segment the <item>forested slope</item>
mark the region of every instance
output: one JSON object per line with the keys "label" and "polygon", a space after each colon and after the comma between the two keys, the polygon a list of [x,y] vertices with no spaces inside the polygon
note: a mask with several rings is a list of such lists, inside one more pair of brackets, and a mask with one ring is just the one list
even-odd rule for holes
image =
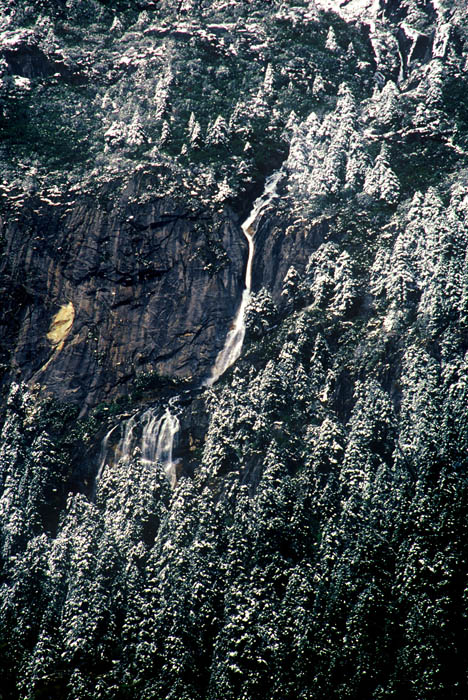
{"label": "forested slope", "polygon": [[[1,310],[2,428],[0,450],[0,696],[6,700],[299,700],[462,700],[468,695],[468,459],[468,27],[464,3],[439,0],[382,0],[378,3],[221,1],[145,2],[3,2],[0,39],[1,219]],[[207,380],[241,299],[248,249],[241,227],[269,175],[280,170],[277,189],[255,222],[252,284],[242,356],[212,387]],[[149,431],[169,412],[178,422],[170,457],[148,460]],[[175,484],[164,471],[170,458]]]}

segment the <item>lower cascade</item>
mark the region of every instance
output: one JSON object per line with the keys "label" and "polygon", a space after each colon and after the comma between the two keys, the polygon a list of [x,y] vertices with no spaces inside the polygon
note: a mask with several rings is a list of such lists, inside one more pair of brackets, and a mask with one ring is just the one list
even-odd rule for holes
{"label": "lower cascade", "polygon": [[[118,459],[128,462],[133,455],[136,447],[140,447],[142,458],[146,463],[159,464],[164,470],[170,483],[173,487],[176,482],[176,471],[177,461],[173,461],[173,451],[175,440],[180,428],[179,418],[172,412],[168,406],[162,415],[160,407],[151,407],[142,413],[138,412],[129,417],[123,424],[123,434],[114,451]],[[99,466],[94,487],[94,496],[108,462],[109,441],[112,434],[118,426],[116,425],[107,433],[102,442],[101,446]]]}
{"label": "lower cascade", "polygon": [[174,486],[176,481],[176,475],[175,468],[177,463],[173,461],[173,451],[174,441],[179,431],[180,423],[176,415],[172,414],[168,406],[163,415],[159,416],[157,412],[153,409],[148,409],[142,417],[148,416],[148,419],[143,430],[141,448],[142,458],[148,462],[153,463],[158,463],[162,465],[172,486]]}

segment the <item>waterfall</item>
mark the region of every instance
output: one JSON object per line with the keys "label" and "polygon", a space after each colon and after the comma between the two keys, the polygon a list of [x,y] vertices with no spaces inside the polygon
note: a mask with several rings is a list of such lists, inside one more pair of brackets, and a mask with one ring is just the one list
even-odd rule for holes
{"label": "waterfall", "polygon": [[125,461],[129,461],[133,452],[135,439],[135,435],[138,425],[138,414],[134,414],[129,419],[124,422],[124,428],[123,435],[118,445],[118,454],[120,458]]}
{"label": "waterfall", "polygon": [[157,446],[160,429],[164,416],[161,416],[159,410],[155,408],[149,408],[142,416],[143,429],[141,443],[141,449],[142,459],[147,462],[152,463],[156,462]]}
{"label": "waterfall", "polygon": [[[171,412],[168,405],[163,415],[158,407],[151,407],[143,413],[137,412],[125,421],[123,425],[123,434],[115,451],[118,458],[127,462],[131,459],[136,446],[140,446],[142,460],[148,463],[159,463],[163,468],[172,486],[174,486],[176,481],[175,467],[177,463],[173,459],[173,449],[175,438],[181,426],[176,415]],[[108,461],[108,445],[110,436],[118,426],[116,424],[106,435],[102,441],[99,460],[99,465],[92,494],[94,499],[98,485]],[[174,406],[174,400],[170,400],[170,406]]]}
{"label": "waterfall", "polygon": [[106,434],[102,440],[99,458],[99,465],[98,469],[94,483],[91,496],[91,500],[94,501],[96,494],[97,486],[101,478],[106,465],[109,439],[111,435],[117,427],[115,424]]}
{"label": "waterfall", "polygon": [[162,465],[171,484],[174,485],[176,480],[175,470],[176,462],[173,461],[173,451],[174,441],[180,427],[179,421],[176,415],[172,414],[168,406],[162,416],[154,408],[148,409],[142,417],[145,421],[142,437],[141,445],[142,459],[150,463],[158,463]]}
{"label": "waterfall", "polygon": [[276,191],[277,185],[283,174],[281,169],[266,179],[264,191],[260,197],[256,199],[249,215],[242,225],[242,230],[248,242],[248,257],[245,276],[245,285],[240,305],[231,328],[227,334],[224,347],[219,353],[213,366],[211,375],[205,382],[205,386],[212,386],[227,369],[237,360],[241,353],[245,334],[245,312],[250,299],[251,292],[253,259],[255,250],[254,241],[255,232],[253,226],[263,211],[277,195]]}
{"label": "waterfall", "polygon": [[156,461],[162,464],[165,470],[167,476],[172,486],[176,484],[176,473],[175,469],[177,463],[173,461],[173,450],[174,440],[179,430],[180,426],[178,418],[170,412],[169,408],[167,408],[160,426],[156,452]]}
{"label": "waterfall", "polygon": [[[118,459],[129,461],[138,443],[141,449],[141,458],[148,463],[153,464],[159,463],[163,468],[172,486],[176,484],[176,463],[173,459],[173,449],[175,440],[180,428],[176,405],[181,398],[177,396],[170,399],[163,414],[158,407],[152,407],[143,412],[137,412],[125,421],[122,436],[115,451]],[[245,274],[245,285],[241,301],[232,325],[227,335],[223,349],[218,354],[210,377],[204,382],[204,386],[212,386],[219,378],[240,356],[245,335],[245,311],[250,299],[252,280],[252,268],[255,249],[254,240],[255,231],[254,226],[262,213],[277,195],[276,188],[283,174],[282,169],[267,178],[262,195],[255,200],[251,212],[241,227],[248,243],[248,257]],[[95,483],[94,494],[107,462],[108,442],[111,435],[117,426],[114,426],[106,435],[102,443],[98,470]]]}

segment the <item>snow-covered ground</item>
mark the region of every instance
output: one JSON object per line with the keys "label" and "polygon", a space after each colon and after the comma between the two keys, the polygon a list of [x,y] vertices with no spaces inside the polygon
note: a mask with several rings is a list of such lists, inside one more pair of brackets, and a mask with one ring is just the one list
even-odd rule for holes
{"label": "snow-covered ground", "polygon": [[375,18],[379,8],[379,0],[316,0],[316,5],[323,10],[336,12],[347,20],[367,20]]}

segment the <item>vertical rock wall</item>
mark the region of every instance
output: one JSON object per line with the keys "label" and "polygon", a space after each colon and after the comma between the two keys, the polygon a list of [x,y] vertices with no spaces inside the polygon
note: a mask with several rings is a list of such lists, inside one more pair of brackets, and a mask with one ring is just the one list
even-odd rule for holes
{"label": "vertical rock wall", "polygon": [[[28,301],[20,313],[19,327],[12,365],[16,378],[38,384],[61,400],[77,402],[90,406],[129,392],[135,377],[150,372],[181,379],[199,381],[209,369],[213,358],[222,345],[227,326],[240,298],[246,254],[244,239],[233,214],[227,209],[220,213],[192,211],[168,199],[155,199],[143,205],[131,204],[133,185],[106,211],[96,199],[78,200],[69,206],[45,206],[27,211],[20,221],[3,221],[2,231],[5,239],[4,274],[14,286],[27,288]],[[69,303],[74,307],[74,320],[66,335],[56,343],[51,329],[58,310]]]}

